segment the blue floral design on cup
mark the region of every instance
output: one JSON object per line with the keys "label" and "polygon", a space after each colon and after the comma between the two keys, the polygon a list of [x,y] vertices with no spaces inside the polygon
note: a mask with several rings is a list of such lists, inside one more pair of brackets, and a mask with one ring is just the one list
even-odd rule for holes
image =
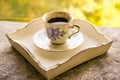
{"label": "blue floral design on cup", "polygon": [[60,37],[62,37],[68,32],[62,31],[61,32],[59,28],[47,28],[47,34],[50,39],[54,41],[58,39],[60,39]]}

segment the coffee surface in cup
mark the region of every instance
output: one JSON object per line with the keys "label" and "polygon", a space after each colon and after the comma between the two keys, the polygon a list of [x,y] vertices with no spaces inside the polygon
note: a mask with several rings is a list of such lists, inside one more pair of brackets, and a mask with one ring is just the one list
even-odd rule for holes
{"label": "coffee surface in cup", "polygon": [[68,20],[64,18],[61,18],[57,17],[59,18],[54,18],[49,20],[48,23],[57,24],[63,24],[68,22]]}

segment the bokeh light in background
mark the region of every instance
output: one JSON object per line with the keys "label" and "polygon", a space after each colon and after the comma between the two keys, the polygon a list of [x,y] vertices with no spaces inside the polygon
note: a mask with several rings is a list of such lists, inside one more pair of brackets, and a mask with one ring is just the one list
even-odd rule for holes
{"label": "bokeh light in background", "polygon": [[18,21],[29,21],[36,18],[40,18],[43,14],[49,11],[56,10],[64,10],[70,12],[74,17],[79,19],[88,20],[90,21],[97,26],[118,27],[120,27],[120,0],[0,0],[0,20]]}

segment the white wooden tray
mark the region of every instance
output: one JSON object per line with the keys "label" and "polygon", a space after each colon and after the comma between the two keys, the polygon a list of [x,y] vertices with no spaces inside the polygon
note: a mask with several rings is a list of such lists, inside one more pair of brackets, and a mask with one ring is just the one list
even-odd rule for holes
{"label": "white wooden tray", "polygon": [[27,25],[27,26],[22,29],[15,31],[17,32],[7,34],[7,37],[12,46],[24,56],[46,79],[51,79],[64,72],[82,63],[95,57],[105,53],[109,48],[111,46],[112,42],[111,40],[107,38],[102,34],[98,31],[96,29],[90,22],[82,20],[75,20],[72,22],[81,26],[81,33],[82,33],[84,37],[84,41],[80,46],[70,50],[61,51],[55,52],[57,51],[49,51],[41,49],[35,45],[34,44],[32,39],[36,32],[37,32],[45,27],[45,26],[42,20],[41,19],[37,19],[32,21]]}

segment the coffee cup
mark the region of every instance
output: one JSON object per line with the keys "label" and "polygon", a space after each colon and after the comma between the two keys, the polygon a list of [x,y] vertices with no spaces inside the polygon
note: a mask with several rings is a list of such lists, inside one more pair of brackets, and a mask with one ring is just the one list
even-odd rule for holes
{"label": "coffee cup", "polygon": [[[67,39],[71,38],[71,36],[79,32],[80,30],[80,26],[79,26],[75,24],[71,25],[73,26],[70,25],[71,21],[73,21],[73,19],[70,13],[63,11],[52,11],[50,12],[49,12],[43,15],[42,20],[44,21],[47,35],[51,43],[56,44],[62,44],[66,42],[67,40]],[[72,29],[76,27],[77,29],[77,31],[73,33],[69,32],[72,31],[69,29]]]}

